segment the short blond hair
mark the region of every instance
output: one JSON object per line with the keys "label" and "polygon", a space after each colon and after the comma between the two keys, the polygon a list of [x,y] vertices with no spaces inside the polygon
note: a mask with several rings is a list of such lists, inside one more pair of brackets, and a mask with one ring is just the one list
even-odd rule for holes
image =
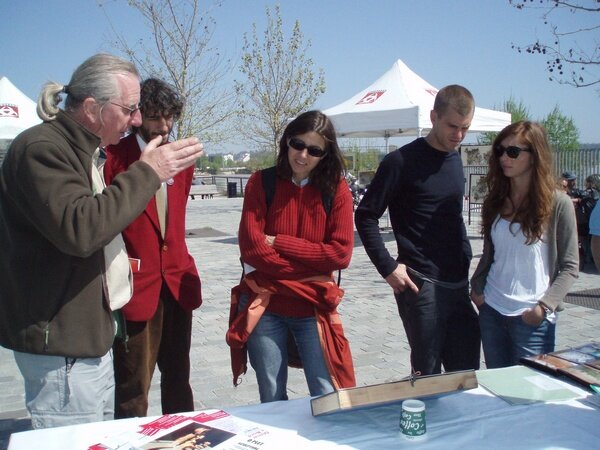
{"label": "short blond hair", "polygon": [[465,117],[474,112],[475,106],[474,98],[470,91],[464,87],[459,85],[450,85],[441,89],[437,94],[434,101],[434,110],[438,116],[442,116],[450,107],[463,117]]}

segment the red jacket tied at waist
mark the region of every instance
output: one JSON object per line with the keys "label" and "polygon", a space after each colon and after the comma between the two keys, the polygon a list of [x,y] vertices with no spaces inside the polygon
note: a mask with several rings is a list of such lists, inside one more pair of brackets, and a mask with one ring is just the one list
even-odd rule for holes
{"label": "red jacket tied at waist", "polygon": [[[240,284],[232,289],[229,327],[225,340],[230,345],[233,382],[237,387],[239,376],[247,372],[247,364],[246,343],[249,336],[265,311],[273,294],[299,298],[313,304],[322,348],[333,384],[336,389],[353,387],[356,385],[350,347],[344,335],[342,324],[336,309],[345,292],[335,284],[331,278],[323,276],[313,277],[300,280],[276,280],[268,279],[256,271],[244,277]],[[250,294],[250,298],[244,309],[238,312],[239,299],[242,293]]]}

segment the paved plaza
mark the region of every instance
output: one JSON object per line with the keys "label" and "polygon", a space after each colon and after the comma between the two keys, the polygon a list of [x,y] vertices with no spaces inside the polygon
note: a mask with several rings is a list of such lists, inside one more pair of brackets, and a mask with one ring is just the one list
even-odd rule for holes
{"label": "paved plaza", "polygon": [[[236,237],[243,199],[218,197],[201,200],[197,198],[189,202],[187,222],[189,248],[197,263],[202,281],[203,305],[194,313],[193,338],[191,354],[192,369],[191,380],[195,398],[195,409],[218,408],[258,403],[258,392],[254,374],[251,367],[239,387],[233,388],[230,366],[229,351],[225,341],[229,310],[229,291],[239,280],[241,271]],[[391,290],[369,261],[360,243],[357,239],[350,267],[342,272],[341,286],[345,291],[345,297],[339,309],[347,337],[351,344],[358,386],[402,379],[409,374],[409,347],[397,311]],[[25,408],[22,380],[10,351],[0,348],[0,448],[5,448],[10,432],[26,429],[29,425]],[[600,310],[566,304],[557,324],[557,349],[600,339]],[[309,395],[301,370],[290,369],[288,388],[290,399]],[[600,288],[600,276],[589,266],[580,276],[571,292]],[[467,227],[475,258],[470,268],[473,272],[482,250],[482,242],[475,222]],[[149,415],[161,415],[159,393],[159,373],[157,369],[150,396]],[[385,232],[384,236],[389,249],[395,254],[395,244],[391,232]]]}

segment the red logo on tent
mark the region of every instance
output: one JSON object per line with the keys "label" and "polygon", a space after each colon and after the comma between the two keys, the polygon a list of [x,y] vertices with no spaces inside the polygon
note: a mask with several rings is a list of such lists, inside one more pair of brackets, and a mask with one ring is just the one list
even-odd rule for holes
{"label": "red logo on tent", "polygon": [[0,117],[9,117],[18,118],[19,116],[18,107],[17,105],[7,104],[0,104]]}
{"label": "red logo on tent", "polygon": [[369,92],[355,104],[369,104],[373,103],[379,98],[387,91],[384,90],[380,90],[376,91],[373,91]]}

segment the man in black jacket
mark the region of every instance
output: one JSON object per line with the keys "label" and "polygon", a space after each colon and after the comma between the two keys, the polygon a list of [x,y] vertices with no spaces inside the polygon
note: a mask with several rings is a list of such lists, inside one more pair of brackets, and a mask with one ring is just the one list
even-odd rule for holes
{"label": "man in black jacket", "polygon": [[[419,138],[386,156],[382,162],[355,214],[355,223],[365,250],[380,274],[392,288],[411,349],[411,363],[413,371],[421,375],[440,373],[442,364],[446,371],[479,368],[480,342],[478,318],[468,296],[468,271],[472,254],[462,216],[462,206],[464,195],[464,177],[461,159],[457,149],[469,129],[474,113],[474,101],[470,92],[462,86],[452,85],[438,91],[431,114],[432,129],[425,138]],[[395,260],[386,248],[380,234],[378,220],[387,208],[398,248],[398,256]]]}

